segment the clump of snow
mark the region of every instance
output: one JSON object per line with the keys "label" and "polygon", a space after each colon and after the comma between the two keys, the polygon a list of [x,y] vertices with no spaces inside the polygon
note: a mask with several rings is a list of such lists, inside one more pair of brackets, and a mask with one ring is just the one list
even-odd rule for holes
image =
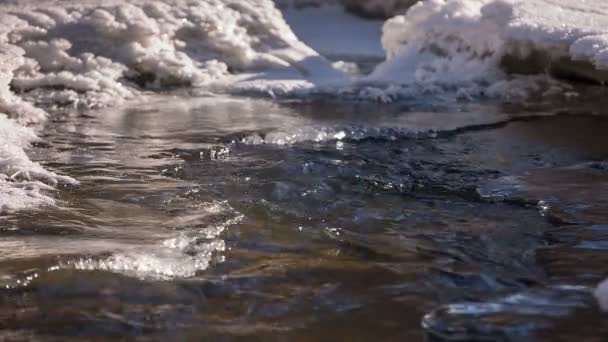
{"label": "clump of snow", "polygon": [[[47,1],[22,5],[4,5],[0,14],[0,42],[15,58],[0,55],[0,63],[9,63],[0,75],[1,82],[21,93],[44,93],[46,98],[70,99],[80,105],[97,107],[136,95],[137,86],[152,89],[176,86],[200,87],[224,79],[230,74],[275,70],[291,70],[301,78],[318,78],[337,77],[340,73],[313,50],[297,39],[271,0],[207,0],[194,2],[182,0],[152,2],[140,0],[116,1],[59,2]],[[6,98],[14,97],[7,88],[3,90]]]}
{"label": "clump of snow", "polygon": [[13,74],[18,67],[24,63],[23,50],[14,46],[3,44],[0,40],[0,113],[5,113],[15,118],[22,123],[40,122],[46,117],[46,113],[42,110],[25,101],[21,98],[13,93],[10,88],[10,83],[12,80]]}
{"label": "clump of snow", "polygon": [[568,0],[426,0],[415,5],[405,14],[388,20],[385,25],[382,42],[387,54],[387,61],[376,69],[369,80],[393,83],[460,84],[473,82],[488,84],[505,78],[505,73],[500,67],[505,57],[514,56],[522,62],[533,53],[541,50],[546,59],[535,71],[541,73],[551,68],[554,63],[563,63],[569,60],[586,62],[598,69],[608,69],[608,4],[602,0],[592,0],[574,3]]}
{"label": "clump of snow", "polygon": [[72,178],[61,176],[46,170],[39,164],[31,161],[26,154],[25,150],[31,142],[37,140],[36,136],[32,129],[18,125],[15,121],[11,120],[0,114],[0,211],[13,210],[54,203],[54,200],[44,193],[53,190],[52,186],[61,183],[76,183]]}

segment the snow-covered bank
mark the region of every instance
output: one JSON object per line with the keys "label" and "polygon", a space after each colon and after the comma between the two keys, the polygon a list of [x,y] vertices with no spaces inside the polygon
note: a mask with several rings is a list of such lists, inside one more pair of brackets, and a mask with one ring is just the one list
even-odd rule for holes
{"label": "snow-covered bank", "polygon": [[[174,86],[220,89],[230,88],[237,82],[241,89],[252,88],[263,92],[274,87],[286,92],[296,89],[316,87],[327,82],[343,82],[347,79],[327,61],[295,36],[271,0],[208,0],[193,2],[177,0],[152,2],[141,0],[119,1],[69,1],[65,0],[31,1],[0,1],[0,102],[2,157],[2,206],[25,207],[28,202],[22,199],[23,185],[13,181],[20,174],[26,180],[44,176],[46,182],[60,178],[29,161],[23,150],[36,136],[28,129],[22,128],[5,119],[5,115],[24,125],[44,121],[47,109],[59,106],[92,108],[118,104],[126,100],[138,97],[148,90],[166,89]],[[23,131],[22,135],[7,134],[12,130]],[[43,197],[44,202],[51,203],[50,198]]]}
{"label": "snow-covered bank", "polygon": [[[263,93],[271,96],[324,94],[342,98],[385,102],[441,96],[457,99],[488,97],[520,100],[531,94],[570,94],[568,87],[545,75],[545,71],[564,76],[591,79],[602,82],[608,78],[608,47],[608,4],[601,0],[573,1],[565,0],[427,0],[414,4],[409,0],[377,1],[345,0],[276,0],[283,12],[270,0],[203,0],[199,1],[91,0],[3,0],[0,4],[0,112],[24,125],[45,120],[45,109],[61,106],[93,108],[116,104],[152,92],[177,87],[202,89],[206,91]],[[387,57],[369,76],[361,76],[352,61],[383,58],[385,52]],[[381,22],[351,15],[353,9],[369,17],[387,16],[407,12],[387,21],[381,33]],[[22,151],[27,145],[8,135],[1,141],[9,149]],[[12,173],[5,171],[2,179],[11,179]],[[345,60],[333,63],[324,57]],[[2,124],[17,126],[3,119]],[[514,77],[513,72],[528,74]]]}
{"label": "snow-covered bank", "polygon": [[590,72],[596,70],[608,69],[608,3],[601,0],[574,2],[567,0],[426,0],[414,6],[404,15],[388,20],[384,27],[382,42],[387,54],[387,61],[377,68],[371,78],[378,81],[393,83],[439,83],[456,85],[473,82],[491,83],[506,78],[505,71],[540,73],[547,71],[566,72],[575,77],[591,78],[602,82],[607,80],[606,73]]}
{"label": "snow-covered bank", "polygon": [[20,57],[12,66],[11,87],[18,91],[37,94],[44,93],[46,101],[67,102],[93,107],[135,96],[137,88],[156,89],[176,86],[201,87],[225,78],[230,74],[271,70],[290,71],[301,78],[316,79],[340,78],[340,74],[313,50],[298,40],[271,1],[207,0],[198,2],[178,1],[151,2],[140,0],[124,1],[90,1],[86,2],[48,1],[18,6],[4,6],[0,19],[3,24],[0,34],[0,41]]}
{"label": "snow-covered bank", "polygon": [[[5,2],[0,19],[3,25],[0,29],[0,111],[25,122],[41,120],[45,114],[33,105],[37,103],[98,107],[139,96],[143,91],[182,87],[202,88],[214,91],[256,91],[273,95],[313,92],[337,94],[356,93],[358,88],[363,90],[360,97],[369,98],[368,94],[408,94],[414,96],[445,91],[459,93],[459,98],[494,95],[509,87],[504,83],[512,78],[504,69],[505,65],[517,66],[516,71],[538,74],[548,69],[600,78],[606,75],[593,70],[608,67],[608,6],[597,0],[571,5],[565,0],[430,0],[419,2],[403,14],[387,21],[380,39],[380,22],[354,17],[335,6],[277,9],[273,0],[207,0],[195,2],[176,0],[151,2],[142,0],[81,2],[48,0],[43,2],[25,1]],[[334,65],[323,56],[348,60],[383,58],[380,40],[388,58],[368,77],[349,77],[346,73],[356,73],[356,66],[342,62]],[[376,7],[380,2],[346,2],[341,5],[364,4]],[[522,79],[518,79],[514,88],[521,89]],[[383,2],[387,8],[399,2]],[[410,6],[412,2],[404,1],[399,6]],[[377,88],[367,90],[370,84]]]}

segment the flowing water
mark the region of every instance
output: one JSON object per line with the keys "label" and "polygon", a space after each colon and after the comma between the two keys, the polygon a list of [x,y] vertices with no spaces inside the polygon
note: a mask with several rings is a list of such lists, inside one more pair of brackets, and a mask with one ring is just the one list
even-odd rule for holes
{"label": "flowing water", "polygon": [[490,104],[445,107],[335,103],[331,101],[281,102],[226,97],[190,98],[168,96],[139,105],[102,111],[56,113],[39,134],[44,140],[29,153],[47,168],[77,178],[81,184],[56,191],[59,206],[7,213],[0,220],[0,339],[5,340],[279,340],[283,341],[434,340],[494,340],[601,341],[608,331],[591,291],[608,271],[608,145],[605,138],[608,117],[593,111],[546,110],[539,108],[516,109]]}

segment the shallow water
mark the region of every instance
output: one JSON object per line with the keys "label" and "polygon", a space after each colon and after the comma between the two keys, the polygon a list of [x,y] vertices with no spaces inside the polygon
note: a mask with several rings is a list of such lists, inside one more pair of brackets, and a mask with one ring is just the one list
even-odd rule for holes
{"label": "shallow water", "polygon": [[607,117],[537,109],[517,110],[490,104],[445,108],[423,108],[394,105],[283,102],[217,97],[190,99],[169,96],[126,108],[94,112],[56,114],[41,132],[43,140],[30,154],[48,168],[79,179],[80,185],[56,191],[60,206],[4,214],[0,231],[0,336],[6,340],[112,340],[117,339],[176,340],[565,340],[600,341],[608,332],[590,291],[606,275],[608,256],[608,172]]}

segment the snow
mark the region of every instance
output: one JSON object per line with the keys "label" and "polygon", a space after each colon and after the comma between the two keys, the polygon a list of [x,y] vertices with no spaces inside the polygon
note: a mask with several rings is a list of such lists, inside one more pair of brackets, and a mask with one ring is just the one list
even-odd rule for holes
{"label": "snow", "polygon": [[31,161],[26,154],[25,150],[31,142],[36,141],[37,137],[32,129],[19,125],[13,120],[8,119],[5,115],[0,115],[0,211],[21,209],[36,206],[53,204],[54,200],[46,193],[54,189],[50,186],[60,183],[76,183],[71,177],[61,176],[46,170],[39,164]]}
{"label": "snow", "polygon": [[[206,88],[217,91],[248,91],[268,93],[273,96],[310,91],[340,92],[340,88],[372,84],[388,86],[406,84],[426,89],[447,86],[466,89],[469,94],[483,93],[471,85],[485,87],[508,78],[501,65],[506,55],[524,59],[534,51],[541,51],[549,57],[547,63],[564,63],[563,58],[590,63],[597,68],[608,68],[608,5],[596,0],[572,4],[564,0],[423,0],[385,23],[354,16],[343,9],[355,6],[401,13],[411,5],[413,1],[312,1],[317,7],[301,7],[302,1],[278,1],[284,12],[279,11],[271,0],[207,0],[192,2],[181,0],[154,2],[139,0],[88,1],[84,2],[48,0],[40,2],[29,1],[5,2],[0,19],[3,23],[0,33],[0,95],[0,110],[23,122],[41,121],[45,114],[31,104],[43,98],[48,102],[87,107],[99,107],[140,96],[142,91],[182,87]],[[358,71],[350,62],[382,58],[388,57],[368,78],[351,77]]]}
{"label": "snow", "polygon": [[[142,95],[143,90],[165,89],[174,86],[199,88],[214,85],[215,89],[231,86],[237,79],[235,75],[250,75],[240,87],[278,88],[287,92],[300,87],[313,87],[325,82],[345,79],[342,73],[333,68],[331,63],[297,39],[271,0],[207,0],[194,2],[175,0],[152,2],[142,0],[76,1],[49,0],[45,1],[5,1],[0,4],[0,108],[0,112],[23,124],[39,123],[46,118],[46,110],[36,107],[37,103],[92,108],[114,105]],[[24,152],[24,144],[13,136],[2,136],[3,179],[12,179],[13,173],[43,177],[46,181],[59,177],[30,162]],[[261,74],[271,82],[252,81]],[[2,202],[11,202],[11,197],[5,190]],[[13,124],[3,119],[2,124],[8,126]]]}
{"label": "snow", "polygon": [[130,1],[89,1],[85,2],[47,1],[22,5],[6,5],[0,17],[4,27],[0,30],[0,41],[11,54],[18,56],[2,75],[2,83],[9,83],[17,91],[30,93],[43,92],[64,100],[70,98],[79,106],[96,107],[137,96],[139,88],[156,89],[176,86],[201,87],[235,74],[270,70],[291,71],[300,79],[339,78],[341,74],[316,52],[298,40],[271,1],[233,0],[209,0],[194,2],[176,0],[160,2]]}
{"label": "snow", "polygon": [[429,83],[458,84],[474,82],[493,82],[506,78],[500,64],[507,55],[523,61],[534,52],[541,52],[547,59],[536,72],[541,73],[551,68],[553,64],[577,61],[588,63],[598,69],[608,69],[608,3],[602,0],[591,0],[576,2],[565,0],[428,0],[416,4],[405,14],[388,20],[384,26],[382,41],[388,60],[377,68],[370,79],[377,81],[399,83]]}

